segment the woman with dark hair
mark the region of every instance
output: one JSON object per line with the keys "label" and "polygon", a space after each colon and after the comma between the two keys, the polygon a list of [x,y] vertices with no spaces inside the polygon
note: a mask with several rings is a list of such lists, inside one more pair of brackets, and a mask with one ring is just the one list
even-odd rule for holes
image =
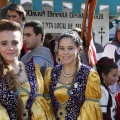
{"label": "woman with dark hair", "polygon": [[[108,43],[104,46],[104,51],[102,56],[106,56],[110,58],[113,58],[115,63],[118,65],[119,73],[120,71],[120,21],[116,26],[115,35],[114,39]],[[114,85],[110,86],[110,89],[113,91],[114,95],[119,91],[120,91],[120,83],[119,85],[120,80],[118,80]]]}
{"label": "woman with dark hair", "polygon": [[98,102],[101,97],[100,80],[98,75],[97,72],[88,66],[81,63],[80,58],[80,54],[82,46],[82,42],[78,34],[74,31],[67,31],[59,36],[58,41],[58,55],[61,61],[61,64],[54,67],[53,69],[49,68],[46,73],[45,78],[45,94],[50,94],[50,98],[47,98],[47,100],[51,100],[52,104],[50,108],[51,108],[51,114],[53,108],[56,120],[102,120],[102,114],[100,106]]}
{"label": "woman with dark hair", "polygon": [[107,57],[104,57],[102,58],[97,62],[96,67],[98,73],[100,77],[101,82],[102,96],[102,97],[99,102],[100,103],[103,115],[103,120],[115,120],[116,110],[116,105],[115,100],[112,94],[112,93],[109,88],[109,85],[114,85],[115,83],[118,79],[118,67],[116,63],[115,64],[114,60]]}

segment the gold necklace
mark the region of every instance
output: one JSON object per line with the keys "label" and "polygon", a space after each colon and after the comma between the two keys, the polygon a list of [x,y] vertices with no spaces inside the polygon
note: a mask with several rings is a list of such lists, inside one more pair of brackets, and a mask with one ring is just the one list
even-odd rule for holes
{"label": "gold necklace", "polygon": [[73,76],[76,72],[76,71],[75,69],[74,73],[70,74],[66,74],[64,71],[63,66],[62,69],[62,74],[66,77],[68,78]]}

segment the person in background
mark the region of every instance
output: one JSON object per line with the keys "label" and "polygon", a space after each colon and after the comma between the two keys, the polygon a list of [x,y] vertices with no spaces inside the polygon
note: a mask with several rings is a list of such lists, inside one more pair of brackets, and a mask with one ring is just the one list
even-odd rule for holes
{"label": "person in background", "polygon": [[117,65],[112,58],[104,57],[102,57],[98,62],[97,60],[96,69],[100,77],[101,82],[102,96],[99,102],[100,103],[103,115],[103,120],[115,120],[116,110],[116,103],[112,93],[110,89],[109,90],[109,85],[114,85],[117,80],[118,80],[118,67]]}
{"label": "person in background", "polygon": [[[116,62],[118,66],[119,72],[120,75],[120,23],[118,23],[116,27],[116,32],[115,37],[112,41],[108,43],[104,46],[104,50],[103,57],[106,56],[110,58],[113,58],[114,60],[114,62]],[[120,78],[114,85],[110,86],[111,91],[115,94],[114,95],[119,91],[120,91]]]}
{"label": "person in background", "polygon": [[[75,120],[102,120],[102,114],[100,106],[98,102],[102,95],[101,93],[100,84],[100,80],[99,76],[96,71],[89,67],[90,66],[85,65],[80,62],[80,55],[82,44],[82,42],[78,34],[74,31],[67,31],[59,36],[58,41],[58,55],[61,61],[61,64],[56,66],[53,68],[48,68],[45,75],[44,81],[45,89],[44,94],[48,94],[46,96],[50,94],[50,98],[48,98],[47,96],[47,100],[52,101],[52,105],[49,107],[54,110],[54,112],[56,120],[70,120],[68,119]],[[51,112],[52,114],[52,109]]]}
{"label": "person in background", "polygon": [[[81,55],[81,59],[82,63],[87,64],[85,65],[89,65],[88,53],[87,46],[87,41],[86,32],[85,35],[83,37],[83,53]],[[104,50],[103,46],[96,42],[95,39],[95,33],[96,32],[92,31],[92,36],[94,44],[96,49],[97,55],[97,60],[99,60],[102,56],[103,50]],[[75,28],[71,30],[78,32],[76,33],[80,34],[78,35],[81,36],[81,29],[79,28]]]}
{"label": "person in background", "polygon": [[23,7],[19,4],[15,3],[12,3],[8,5],[7,10],[7,19],[11,21],[15,21],[15,22],[19,23],[23,31],[24,26],[24,22],[26,21],[26,13]]}
{"label": "person in background", "polygon": [[[12,3],[8,5],[7,10],[7,19],[11,21],[14,21],[20,24],[22,30],[23,32],[25,22],[26,20],[26,13],[24,9],[21,4],[13,3]],[[20,58],[30,49],[27,49],[25,44],[23,44],[23,47],[21,51]]]}
{"label": "person in background", "polygon": [[[90,66],[88,57],[88,53],[86,43],[86,39],[84,34],[82,41],[83,41],[82,44],[83,47],[82,52],[80,58],[81,56],[81,61],[82,63],[87,65]],[[71,30],[74,31],[78,33],[80,37],[81,35],[81,29],[79,28],[75,28]]]}
{"label": "person in background", "polygon": [[96,49],[97,55],[97,60],[99,60],[101,58],[104,51],[104,47],[102,45],[95,41],[95,33],[96,32],[92,31],[93,41]]}
{"label": "person in background", "polygon": [[24,64],[24,63],[18,60],[19,55],[22,48],[22,40],[23,40],[21,28],[19,24],[17,22],[5,20],[1,20],[3,21],[0,21],[0,120],[46,120],[50,119],[51,120],[51,117],[49,113],[49,106],[48,106],[46,101],[43,97],[44,88],[43,79],[39,69],[39,66],[36,64],[28,63]]}
{"label": "person in background", "polygon": [[25,23],[24,28],[23,35],[23,39],[26,44],[26,47],[31,50],[27,52],[21,59],[24,63],[29,62],[31,62],[35,64],[36,62],[39,66],[40,68],[40,72],[41,71],[43,78],[47,68],[49,67],[53,67],[54,65],[53,58],[51,53],[49,49],[43,46],[44,39],[45,35],[45,31],[43,25],[40,21],[35,20],[33,21],[29,21]]}
{"label": "person in background", "polygon": [[53,57],[54,62],[54,66],[57,65],[56,57],[55,50],[55,40],[51,34],[46,34],[45,37],[43,45],[44,46],[50,49],[51,52]]}

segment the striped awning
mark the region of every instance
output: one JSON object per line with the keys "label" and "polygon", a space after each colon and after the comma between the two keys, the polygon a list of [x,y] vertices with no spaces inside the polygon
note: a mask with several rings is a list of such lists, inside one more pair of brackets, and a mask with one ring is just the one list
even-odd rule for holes
{"label": "striped awning", "polygon": [[[10,2],[14,2],[18,3],[23,4],[26,2],[31,2],[33,6],[33,10],[36,11],[42,11],[42,5],[44,4],[48,4],[52,6],[53,6],[54,10],[54,12],[63,12],[63,6],[65,6],[72,9],[73,13],[79,13],[81,12],[81,8],[84,7],[84,6],[86,2],[86,0],[7,0]],[[119,0],[97,0],[97,3],[95,13],[96,15],[99,14],[99,11],[105,9],[109,10],[109,15],[112,16],[118,15],[118,14],[120,11],[120,4]],[[4,1],[6,0],[1,0]]]}

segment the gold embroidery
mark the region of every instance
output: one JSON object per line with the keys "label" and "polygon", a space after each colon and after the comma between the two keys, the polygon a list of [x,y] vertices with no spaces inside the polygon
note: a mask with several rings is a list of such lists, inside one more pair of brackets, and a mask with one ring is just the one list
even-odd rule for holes
{"label": "gold embroidery", "polygon": [[59,108],[57,115],[60,120],[63,119],[65,119],[66,111],[64,108]]}
{"label": "gold embroidery", "polygon": [[27,120],[28,118],[28,110],[26,109],[24,109],[23,116],[22,115],[22,120]]}

